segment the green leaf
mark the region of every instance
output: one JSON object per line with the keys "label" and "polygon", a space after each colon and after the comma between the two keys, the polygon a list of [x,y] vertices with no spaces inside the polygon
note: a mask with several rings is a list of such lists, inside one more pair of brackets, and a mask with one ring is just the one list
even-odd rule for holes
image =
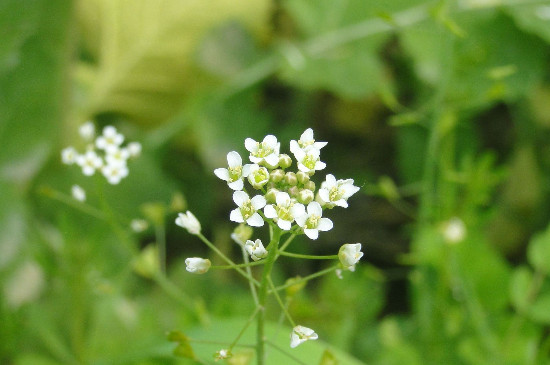
{"label": "green leaf", "polygon": [[[94,76],[80,79],[89,93],[86,104],[81,112],[83,118],[100,113],[113,112],[122,114],[142,123],[152,123],[162,121],[173,115],[180,107],[182,99],[190,93],[212,83],[204,73],[197,72],[193,55],[203,35],[214,26],[230,19],[240,21],[256,31],[264,30],[270,5],[267,0],[250,2],[242,0],[228,2],[221,0],[202,2],[193,2],[174,0],[147,0],[138,2],[119,0],[80,1],[79,17],[88,50],[94,62]],[[91,84],[86,84],[91,78]]]}
{"label": "green leaf", "polygon": [[538,298],[529,309],[529,315],[533,320],[547,325],[550,324],[550,293],[545,293]]}
{"label": "green leaf", "polygon": [[537,234],[531,240],[527,249],[527,257],[530,264],[537,270],[541,271],[545,273],[550,273],[550,226],[545,232]]}
{"label": "green leaf", "polygon": [[528,267],[523,266],[514,270],[511,278],[510,285],[510,297],[512,304],[519,313],[524,312],[529,304],[529,296],[530,288],[533,277],[533,273]]}

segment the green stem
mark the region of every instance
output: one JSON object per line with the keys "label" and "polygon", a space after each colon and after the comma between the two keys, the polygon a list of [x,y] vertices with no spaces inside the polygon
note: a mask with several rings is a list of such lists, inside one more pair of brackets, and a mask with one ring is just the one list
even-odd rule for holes
{"label": "green stem", "polygon": [[257,318],[257,340],[256,345],[257,365],[265,365],[265,341],[266,343],[265,334],[265,319],[266,303],[269,283],[271,279],[271,272],[277,257],[279,243],[281,234],[281,230],[276,227],[270,230],[271,236],[271,240],[267,248],[268,252],[268,256],[265,260],[265,264],[258,294],[258,302],[259,314]]}
{"label": "green stem", "polygon": [[[248,283],[255,305],[258,306],[258,297],[256,287],[250,280]],[[244,246],[244,244],[240,243],[239,244],[241,248],[241,249],[244,262],[247,264],[250,262],[249,256]],[[252,277],[251,267],[247,266],[245,268],[246,273],[251,277]]]}
{"label": "green stem", "polygon": [[235,263],[230,259],[214,245],[205,237],[200,233],[196,235],[211,249],[217,254],[229,265],[233,267],[240,274],[255,285],[259,286],[260,284],[258,281],[244,271]]}
{"label": "green stem", "polygon": [[329,273],[336,270],[340,267],[340,265],[336,265],[307,276],[283,285],[277,287],[270,290],[269,293],[271,293],[285,289],[289,287],[300,283],[309,281],[310,280],[321,276]]}
{"label": "green stem", "polygon": [[302,361],[286,351],[274,343],[270,341],[266,341],[267,345],[268,344],[276,350],[293,360],[296,363],[302,365],[308,365]]}
{"label": "green stem", "polygon": [[326,259],[338,259],[338,255],[310,255],[293,253],[281,251],[280,250],[279,255],[296,258],[311,259],[321,260]]}
{"label": "green stem", "polygon": [[230,344],[229,349],[230,350],[232,350],[237,344],[239,340],[242,336],[246,330],[253,321],[260,310],[260,307],[257,307],[256,309],[250,317],[245,324],[245,325],[241,330],[233,342]]}
{"label": "green stem", "polygon": [[297,326],[296,325],[289,312],[288,311],[287,307],[283,302],[280,296],[276,290],[275,289],[273,282],[271,278],[269,278],[269,282],[271,290],[274,294],[276,299],[280,306],[284,314],[292,326],[293,327]]}
{"label": "green stem", "polygon": [[166,241],[165,226],[163,221],[162,224],[155,224],[155,236],[158,252],[158,256],[160,272],[164,275],[166,274]]}
{"label": "green stem", "polygon": [[296,236],[296,233],[293,233],[281,246],[279,252],[279,254],[286,249]]}
{"label": "green stem", "polygon": [[52,189],[46,186],[43,186],[38,189],[39,194],[65,204],[73,208],[91,216],[100,220],[107,221],[107,216],[101,211],[87,204],[78,201],[71,197],[67,195]]}
{"label": "green stem", "polygon": [[210,269],[226,269],[243,268],[247,268],[255,266],[263,265],[266,263],[263,261],[254,261],[256,262],[242,263],[244,264],[226,265],[219,265],[211,266]]}

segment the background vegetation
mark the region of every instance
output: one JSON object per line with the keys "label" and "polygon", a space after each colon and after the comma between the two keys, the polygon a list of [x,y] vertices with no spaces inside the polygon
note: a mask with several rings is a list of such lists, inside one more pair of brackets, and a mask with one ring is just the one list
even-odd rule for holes
{"label": "background vegetation", "polygon": [[[304,253],[334,254],[342,243],[363,242],[364,261],[353,275],[329,276],[311,283],[292,300],[290,310],[299,322],[316,330],[323,342],[308,343],[291,352],[308,364],[355,364],[347,352],[361,364],[542,364],[550,362],[550,229],[550,143],[550,2],[525,0],[465,0],[449,1],[393,0],[184,1],[180,0],[1,0],[0,9],[0,359],[2,364],[185,364],[192,360],[175,358],[165,333],[176,328],[197,339],[232,336],[254,307],[245,283],[234,275],[216,271],[200,277],[185,273],[183,261],[186,257],[211,255],[200,242],[173,224],[177,211],[191,209],[203,223],[203,228],[221,250],[238,258],[239,252],[229,236],[235,226],[227,219],[233,204],[225,184],[212,175],[213,168],[224,166],[227,151],[244,152],[244,137],[260,139],[268,133],[277,135],[284,149],[308,127],[314,127],[316,139],[330,142],[321,156],[338,178],[352,177],[362,190],[350,199],[350,209],[331,212],[336,227],[315,242],[300,238],[294,245]],[[60,149],[77,143],[77,126],[91,118],[99,126],[112,124],[143,145],[143,154],[130,168],[130,176],[115,186],[105,186],[60,163]],[[134,264],[144,246],[165,240],[167,247],[166,274],[136,273]],[[467,236],[455,245],[445,240],[444,227],[455,216],[465,222]],[[322,266],[287,260],[279,278],[311,273]],[[100,210],[99,218],[69,197],[72,184],[82,185],[88,192],[88,205]],[[151,228],[137,235],[127,228],[130,218],[147,218]],[[211,362],[214,349],[192,345],[203,362]],[[285,327],[280,346],[289,346]],[[320,359],[328,343],[332,350]]]}

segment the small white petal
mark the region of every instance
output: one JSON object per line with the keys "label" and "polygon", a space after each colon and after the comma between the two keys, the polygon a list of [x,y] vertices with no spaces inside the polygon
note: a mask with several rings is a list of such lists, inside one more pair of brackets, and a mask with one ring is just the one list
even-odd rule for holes
{"label": "small white petal", "polygon": [[317,229],[321,231],[327,231],[333,228],[333,223],[330,219],[326,218],[321,218],[318,223]]}
{"label": "small white petal", "polygon": [[287,231],[290,230],[292,225],[291,222],[281,219],[279,219],[277,223],[279,227],[283,230]]}
{"label": "small white petal", "polygon": [[337,206],[339,206],[343,208],[347,208],[348,206],[348,204],[346,200],[345,199],[341,199],[337,201],[332,202]]}
{"label": "small white petal", "polygon": [[229,181],[229,173],[228,169],[224,168],[218,168],[214,170],[214,174],[219,178],[222,180],[227,181]]}
{"label": "small white petal", "polygon": [[238,153],[234,151],[232,151],[227,154],[227,156],[228,166],[231,168],[242,166],[242,159]]}
{"label": "small white petal", "polygon": [[242,169],[242,175],[244,178],[248,177],[252,170],[252,167],[255,165],[249,164],[245,164]]}
{"label": "small white petal", "polygon": [[313,141],[314,140],[313,136],[313,132],[312,128],[307,128],[302,134],[300,138],[300,139],[302,142],[306,142]]}
{"label": "small white petal", "polygon": [[285,207],[290,205],[291,200],[289,194],[285,192],[278,192],[276,195],[276,201],[277,205]]}
{"label": "small white petal", "polygon": [[300,227],[304,227],[308,217],[307,214],[304,214],[300,215],[294,216],[295,221]]}
{"label": "small white petal", "polygon": [[314,169],[317,170],[321,170],[325,168],[326,167],[326,163],[325,163],[321,161],[317,161],[315,164]]}
{"label": "small white petal", "polygon": [[319,196],[323,202],[327,203],[330,202],[329,194],[329,190],[323,188],[318,191]]}
{"label": "small white petal", "polygon": [[322,216],[322,209],[319,203],[315,202],[310,202],[307,207],[307,213],[310,215]]}
{"label": "small white petal", "polygon": [[293,205],[290,210],[291,214],[295,219],[298,217],[304,216],[304,219],[307,219],[307,216],[304,205],[300,203],[297,203]]}
{"label": "small white petal", "polygon": [[326,176],[326,180],[325,181],[327,185],[327,189],[329,190],[334,187],[336,186],[337,182],[335,177],[331,174],[327,174]]}
{"label": "small white petal", "polygon": [[302,161],[305,158],[306,154],[303,150],[298,148],[297,150],[293,152],[295,156],[295,157],[298,161]]}
{"label": "small white petal", "polygon": [[262,208],[266,205],[266,200],[263,196],[259,195],[257,195],[251,199],[251,203],[252,207],[256,210],[258,210]]}
{"label": "small white petal", "polygon": [[291,140],[290,143],[290,151],[294,154],[296,154],[296,151],[300,149],[298,142],[294,140]]}
{"label": "small white petal", "polygon": [[276,148],[277,143],[277,138],[273,135],[268,135],[264,137],[263,142],[266,145],[271,148]]}
{"label": "small white petal", "polygon": [[304,229],[304,233],[311,239],[316,240],[318,237],[318,230],[316,229]]}
{"label": "small white petal", "polygon": [[255,213],[245,222],[249,225],[255,227],[260,227],[264,225],[264,223],[263,218],[257,213]]}
{"label": "small white petal", "polygon": [[230,188],[237,191],[242,190],[244,186],[243,180],[239,180],[241,179],[234,181],[235,182],[228,183],[229,188]]}
{"label": "small white petal", "polygon": [[239,208],[236,208],[230,212],[230,220],[237,223],[243,223],[244,221],[242,214]]}
{"label": "small white petal", "polygon": [[320,150],[321,149],[329,143],[327,142],[315,142],[313,145],[313,147]]}
{"label": "small white petal", "polygon": [[354,194],[360,190],[360,188],[355,186],[351,184],[346,184],[342,186],[341,189],[344,192],[343,197],[346,199],[350,197]]}
{"label": "small white petal", "polygon": [[258,150],[258,146],[256,141],[250,138],[246,138],[245,141],[245,148],[250,152],[255,152]]}
{"label": "small white petal", "polygon": [[250,155],[249,157],[250,161],[256,164],[261,163],[263,160],[263,158],[261,158],[254,156]]}
{"label": "small white petal", "polygon": [[275,218],[277,217],[277,213],[273,205],[266,205],[264,209],[264,215],[268,218]]}
{"label": "small white petal", "polygon": [[277,165],[279,161],[279,157],[277,154],[273,153],[263,159],[268,163],[268,164],[273,166]]}
{"label": "small white petal", "polygon": [[310,169],[301,163],[298,164],[298,169],[303,172],[307,173],[311,171],[311,169]]}
{"label": "small white petal", "polygon": [[243,191],[235,191],[233,195],[233,200],[240,208],[247,200],[248,202],[249,197],[248,194]]}

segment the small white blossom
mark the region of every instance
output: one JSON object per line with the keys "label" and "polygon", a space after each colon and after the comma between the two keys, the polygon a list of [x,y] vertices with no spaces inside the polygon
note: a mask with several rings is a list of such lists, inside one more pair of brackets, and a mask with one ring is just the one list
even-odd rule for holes
{"label": "small white blossom", "polygon": [[264,163],[271,166],[277,166],[279,159],[280,144],[275,136],[271,135],[264,136],[263,142],[257,142],[249,137],[245,141],[245,147],[250,153],[249,157],[252,162],[258,164],[262,164]]}
{"label": "small white blossom", "polygon": [[78,155],[76,158],[76,162],[82,169],[83,174],[87,176],[91,176],[95,173],[96,169],[100,169],[103,165],[103,160],[97,155],[95,151],[89,150],[83,155]]}
{"label": "small white blossom", "polygon": [[311,128],[307,128],[302,134],[299,140],[291,140],[290,145],[290,150],[293,154],[294,152],[300,149],[304,150],[308,148],[308,147],[312,147],[318,150],[322,148],[327,145],[327,142],[316,142],[313,136],[313,131]]}
{"label": "small white blossom", "polygon": [[62,161],[65,164],[70,165],[76,162],[78,155],[77,151],[72,147],[67,147],[63,149],[61,153]]}
{"label": "small white blossom", "polygon": [[302,204],[298,203],[291,199],[288,193],[284,192],[277,192],[275,197],[276,201],[276,205],[271,204],[265,206],[264,211],[265,216],[274,220],[280,228],[287,231],[291,229],[291,226],[296,216],[305,214],[305,208]]}
{"label": "small white blossom", "polygon": [[127,149],[129,153],[130,157],[139,157],[141,153],[142,149],[142,147],[140,143],[138,142],[131,142],[127,145]]}
{"label": "small white blossom", "polygon": [[127,163],[127,161],[130,156],[130,151],[126,148],[112,148],[106,153],[105,158],[106,161],[108,165],[115,165],[119,166],[128,164]]}
{"label": "small white blossom", "polygon": [[261,240],[260,239],[256,239],[256,241],[248,240],[246,241],[245,248],[248,253],[254,261],[257,261],[268,256],[268,252],[264,247]]}
{"label": "small white blossom", "polygon": [[259,189],[263,186],[269,182],[270,175],[267,169],[256,164],[250,165],[250,172],[248,176],[248,180],[254,189]]}
{"label": "small white blossom", "polygon": [[77,201],[84,202],[86,199],[86,193],[84,189],[78,185],[73,185],[71,189],[71,193],[74,199],[79,200]]}
{"label": "small white blossom", "polygon": [[315,171],[324,169],[326,166],[325,162],[320,161],[320,150],[313,148],[307,148],[304,150],[298,149],[293,152],[298,164],[298,169],[303,172],[308,173],[314,173]]}
{"label": "small white blossom", "polygon": [[355,244],[346,244],[342,245],[339,251],[338,256],[343,268],[354,272],[354,267],[359,261],[363,255],[361,251],[361,246],[360,242]]}
{"label": "small white blossom", "polygon": [[321,203],[329,208],[336,206],[347,208],[348,206],[347,199],[361,189],[358,187],[353,185],[354,181],[353,179],[337,180],[332,174],[328,174],[325,181],[321,185],[321,187],[318,192]]}
{"label": "small white blossom", "polygon": [[330,219],[326,218],[322,218],[322,209],[319,203],[315,202],[310,202],[307,207],[307,213],[304,212],[295,216],[295,220],[298,225],[303,228],[305,234],[311,239],[318,239],[318,231],[327,231],[333,228],[333,223]]}
{"label": "small white blossom", "polygon": [[204,259],[196,257],[192,257],[194,258],[187,258],[185,261],[186,266],[186,270],[191,273],[198,274],[203,274],[207,272],[211,266],[211,263],[209,259]]}
{"label": "small white blossom", "polygon": [[117,184],[124,178],[128,175],[129,171],[126,164],[114,163],[110,163],[104,166],[103,166],[101,171],[106,178],[109,183],[113,185]]}
{"label": "small white blossom", "polygon": [[113,151],[119,148],[119,146],[123,143],[124,139],[123,135],[117,132],[116,128],[112,126],[106,126],[103,130],[102,136],[98,136],[95,142],[97,148],[101,150],[105,150],[107,152]]}
{"label": "small white blossom", "polygon": [[95,134],[95,127],[93,123],[94,122],[88,121],[80,126],[79,129],[79,134],[83,139],[87,141],[91,141],[94,138]]}
{"label": "small white blossom", "polygon": [[290,337],[291,337],[290,347],[293,348],[308,340],[318,340],[318,335],[312,329],[299,325],[294,327]]}
{"label": "small white blossom", "polygon": [[443,225],[442,233],[444,238],[447,243],[454,244],[461,242],[466,236],[467,230],[466,232],[466,227],[464,223],[461,219],[457,217],[453,217]]}
{"label": "small white blossom", "polygon": [[179,213],[175,221],[176,225],[180,226],[184,228],[191,234],[196,235],[201,232],[201,225],[197,218],[196,218],[192,212],[188,211],[185,213]]}
{"label": "small white blossom", "polygon": [[243,179],[249,175],[251,164],[242,165],[242,159],[240,155],[234,151],[230,151],[227,155],[228,168],[218,168],[214,170],[215,175],[219,178],[227,182],[229,187],[234,190],[242,190],[244,186]]}
{"label": "small white blossom", "polygon": [[266,199],[262,196],[258,195],[250,199],[247,193],[243,191],[235,191],[233,195],[233,199],[236,204],[239,207],[230,212],[230,220],[234,222],[241,223],[245,222],[249,225],[255,227],[260,227],[264,225],[263,218],[256,212],[261,209],[266,205]]}
{"label": "small white blossom", "polygon": [[214,356],[215,360],[216,361],[230,358],[232,355],[231,351],[227,349],[222,349],[218,351],[217,351]]}
{"label": "small white blossom", "polygon": [[133,219],[130,224],[131,228],[134,232],[139,233],[145,231],[148,227],[149,225],[147,221],[143,219]]}

